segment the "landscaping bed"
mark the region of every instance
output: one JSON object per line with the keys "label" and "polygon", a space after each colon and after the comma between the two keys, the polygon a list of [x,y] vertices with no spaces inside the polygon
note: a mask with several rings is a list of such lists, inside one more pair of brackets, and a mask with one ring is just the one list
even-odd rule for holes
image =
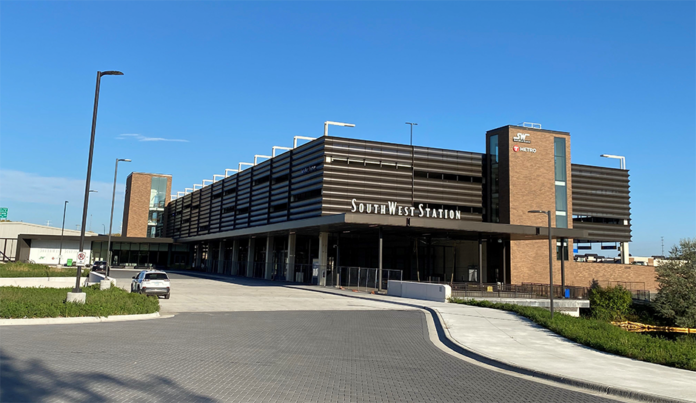
{"label": "landscaping bed", "polygon": [[0,318],[10,319],[25,318],[41,318],[99,316],[139,314],[147,314],[160,311],[158,298],[137,294],[132,294],[116,287],[112,287],[106,290],[99,290],[99,285],[85,287],[81,290],[86,293],[86,304],[65,303],[70,288],[38,288],[0,287]]}
{"label": "landscaping bed", "polygon": [[[36,264],[17,262],[9,262],[11,263],[0,264],[0,278],[40,277],[75,277],[77,269],[76,267],[69,267],[55,268],[40,264]],[[86,277],[89,273],[89,269],[82,269],[82,277]]]}
{"label": "landscaping bed", "polygon": [[689,370],[696,371],[696,340],[692,337],[677,337],[673,340],[637,333],[632,333],[601,320],[581,317],[577,318],[562,314],[556,314],[552,321],[549,310],[541,308],[495,303],[458,298],[451,298],[450,302],[503,310],[514,312],[533,321],[533,322],[573,341],[598,350],[639,360]]}

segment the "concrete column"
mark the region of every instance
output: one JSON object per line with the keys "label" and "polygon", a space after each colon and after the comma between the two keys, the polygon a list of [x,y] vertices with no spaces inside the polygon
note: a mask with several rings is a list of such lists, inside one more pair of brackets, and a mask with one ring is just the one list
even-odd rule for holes
{"label": "concrete column", "polygon": [[238,275],[238,271],[239,267],[238,265],[239,255],[239,242],[238,238],[233,240],[232,251],[231,264],[232,270],[231,274],[234,275]]}
{"label": "concrete column", "polygon": [[218,273],[220,274],[224,272],[225,249],[225,241],[222,239],[219,243],[218,263],[217,272]]}
{"label": "concrete column", "polygon": [[319,264],[320,266],[318,276],[318,285],[325,286],[326,284],[326,275],[328,260],[328,254],[329,232],[321,232],[319,235]]}
{"label": "concrete column", "polygon": [[213,246],[214,242],[209,240],[208,244],[206,260],[206,272],[213,272],[213,261],[217,257],[213,256]]}
{"label": "concrete column", "polygon": [[478,253],[479,273],[479,284],[481,284],[482,286],[483,280],[483,247],[482,240],[479,235],[478,244]]}
{"label": "concrete column", "polygon": [[202,255],[202,243],[199,242],[196,246],[196,247],[195,268],[200,269],[201,265]]}
{"label": "concrete column", "polygon": [[270,235],[267,238],[266,246],[265,267],[265,273],[264,278],[268,280],[272,279],[273,259],[274,237]]}
{"label": "concrete column", "polygon": [[621,263],[624,264],[630,264],[629,243],[627,242],[623,242],[620,244],[621,250]]}
{"label": "concrete column", "polygon": [[379,227],[379,244],[378,248],[379,248],[378,271],[377,275],[378,287],[377,286],[378,291],[382,291],[382,281],[383,259],[383,232],[382,227]]}
{"label": "concrete column", "polygon": [[255,238],[250,238],[249,241],[248,254],[247,261],[246,276],[248,277],[252,277],[253,275],[254,258],[255,252]]}
{"label": "concrete column", "polygon": [[296,238],[296,233],[292,233],[288,235],[288,247],[287,270],[287,281],[295,281],[295,260]]}

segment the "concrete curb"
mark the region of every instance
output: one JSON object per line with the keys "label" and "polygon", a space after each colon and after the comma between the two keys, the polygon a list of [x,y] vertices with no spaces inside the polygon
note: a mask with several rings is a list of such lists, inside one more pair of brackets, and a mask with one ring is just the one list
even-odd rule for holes
{"label": "concrete curb", "polygon": [[[121,315],[114,315],[106,317],[79,317],[57,318],[42,318],[20,319],[0,319],[0,326],[27,325],[39,325],[62,324],[82,324],[89,323],[112,322],[131,321],[155,319],[162,317],[159,312],[149,314]],[[168,315],[167,317],[172,317]]]}
{"label": "concrete curb", "polygon": [[306,288],[294,286],[287,286],[296,289],[323,293],[351,298],[375,301],[421,309],[430,313],[435,324],[438,338],[442,344],[451,350],[466,357],[493,367],[515,373],[558,383],[605,394],[607,395],[647,402],[662,403],[690,403],[686,400],[674,399],[610,386],[598,383],[560,376],[526,368],[516,365],[503,362],[471,349],[460,344],[450,336],[442,318],[437,310],[426,306],[403,302],[387,301],[356,295],[346,295],[327,290]]}

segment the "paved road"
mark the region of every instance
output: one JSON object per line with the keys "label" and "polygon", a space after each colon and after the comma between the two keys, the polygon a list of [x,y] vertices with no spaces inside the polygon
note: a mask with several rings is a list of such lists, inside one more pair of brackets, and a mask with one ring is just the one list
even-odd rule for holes
{"label": "paved road", "polygon": [[[161,313],[166,314],[188,312],[270,311],[333,310],[395,309],[392,305],[377,301],[347,299],[341,296],[304,291],[288,287],[286,283],[239,277],[221,277],[215,280],[206,275],[169,273],[171,281],[171,298],[167,300],[160,298]],[[131,278],[136,271],[114,271],[112,275],[119,287],[129,290]]]}
{"label": "paved road", "polygon": [[604,402],[608,399],[538,383],[489,370],[448,355],[434,346],[428,339],[424,314],[419,311],[362,310],[358,311],[186,313],[171,318],[136,322],[77,325],[15,326],[2,329],[0,396],[2,402],[107,401],[354,402],[462,402]]}

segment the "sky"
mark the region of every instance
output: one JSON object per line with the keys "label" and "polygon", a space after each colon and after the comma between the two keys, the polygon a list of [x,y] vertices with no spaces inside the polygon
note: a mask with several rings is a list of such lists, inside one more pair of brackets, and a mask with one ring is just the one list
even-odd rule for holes
{"label": "sky", "polygon": [[410,141],[407,121],[419,123],[414,129],[414,145],[485,152],[485,131],[509,124],[537,121],[545,129],[571,132],[572,163],[618,167],[618,161],[598,157],[602,153],[624,155],[630,172],[633,240],[630,253],[641,256],[662,254],[661,236],[667,251],[682,238],[696,237],[696,3],[692,2],[152,2],[62,2],[2,1],[0,5],[0,206],[9,208],[9,220],[61,226],[64,201],[68,200],[65,228],[80,228],[97,70],[121,70],[125,75],[102,77],[93,166],[88,228],[99,233],[108,228],[115,158],[130,158],[132,163],[120,163],[114,215],[114,232],[120,231],[126,176],[132,171],[173,174],[173,193],[270,151],[272,146],[291,146],[294,136],[321,137],[324,120],[351,122],[356,128],[331,127],[330,135],[402,143]]}

